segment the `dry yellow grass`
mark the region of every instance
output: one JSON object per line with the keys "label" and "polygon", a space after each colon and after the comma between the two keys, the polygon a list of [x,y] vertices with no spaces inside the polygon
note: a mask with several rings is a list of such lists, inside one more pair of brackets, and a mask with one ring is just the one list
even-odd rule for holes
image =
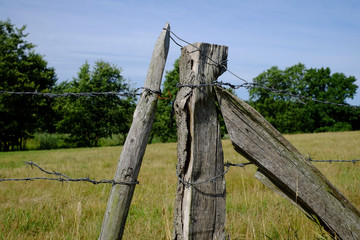
{"label": "dry yellow grass", "polygon": [[[93,185],[89,183],[64,183],[49,181],[35,181],[33,182],[0,182],[0,189],[0,239],[97,239],[111,186],[107,185]],[[226,232],[234,239],[325,239],[329,237],[316,224],[307,219],[301,211],[265,187],[253,177],[256,170],[255,165],[244,168],[231,168],[226,176],[227,186],[227,215]],[[177,180],[175,172],[176,158],[176,144],[153,144],[148,146],[139,177],[140,184],[136,188],[123,239],[167,239],[171,238],[174,202]],[[45,169],[61,172],[71,177],[90,177],[99,180],[103,178],[112,179],[122,147],[104,147],[102,148],[0,153],[0,177],[19,177],[46,176],[37,170],[24,167],[23,161],[33,161]],[[305,134],[285,136],[304,154],[310,154],[313,159],[360,159],[360,132],[337,133]],[[360,163],[315,163],[316,167],[356,206],[360,208]],[[234,162],[242,162],[246,161],[233,150],[229,140],[224,140],[225,161]]]}

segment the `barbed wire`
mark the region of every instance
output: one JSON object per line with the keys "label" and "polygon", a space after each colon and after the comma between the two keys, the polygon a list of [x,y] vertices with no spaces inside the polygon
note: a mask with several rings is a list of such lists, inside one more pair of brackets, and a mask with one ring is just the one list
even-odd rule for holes
{"label": "barbed wire", "polygon": [[54,171],[51,172],[46,170],[42,168],[34,162],[30,162],[24,161],[26,165],[26,167],[31,167],[31,168],[35,167],[41,171],[49,175],[53,175],[57,176],[56,178],[38,177],[16,178],[0,178],[0,182],[11,181],[27,181],[42,180],[46,180],[64,182],[87,182],[91,183],[95,185],[105,183],[115,185],[119,184],[122,185],[135,185],[140,183],[137,181],[130,182],[122,181],[117,181],[113,179],[112,180],[104,179],[97,181],[95,179],[91,179],[87,177],[83,178],[71,178],[61,173]]}
{"label": "barbed wire", "polygon": [[[192,186],[203,184],[209,182],[214,181],[217,179],[222,177],[228,173],[229,169],[231,166],[240,167],[244,167],[251,164],[255,164],[251,162],[245,163],[238,163],[236,164],[227,162],[224,165],[226,168],[224,172],[220,174],[209,178],[205,180],[193,182],[186,181],[183,179],[181,177],[178,172],[178,170],[176,170],[176,173],[179,180],[184,186],[188,188]],[[314,160],[309,156],[307,160],[311,162],[329,162],[330,164],[333,162],[347,162],[355,164],[356,162],[360,161],[360,159],[350,160]]]}
{"label": "barbed wire", "polygon": [[[262,84],[255,83],[251,83],[247,82],[242,84],[233,84],[225,82],[217,81],[212,84],[177,84],[176,87],[180,88],[185,87],[196,88],[194,87],[214,86],[218,86],[220,87],[227,86],[235,90],[243,87],[247,89],[256,88],[260,88],[274,93],[287,95],[293,99],[305,105],[305,100],[310,101],[343,107],[360,108],[360,106],[340,103],[336,103],[324,100],[320,100],[313,98],[306,97],[302,95],[294,94],[286,90],[282,90],[268,87]],[[113,96],[132,97],[139,96],[143,93],[139,93],[138,91],[143,89],[144,90],[158,95],[160,99],[170,99],[168,98],[161,97],[161,91],[152,90],[148,88],[141,87],[129,92],[92,92],[70,93],[54,93],[32,92],[27,92],[5,91],[0,91],[0,95],[1,94],[26,95],[43,96],[51,98],[66,97],[74,96],[75,97],[85,97],[108,96]]]}
{"label": "barbed wire", "polygon": [[[215,61],[210,57],[204,53],[201,49],[187,41],[181,38],[169,29],[163,28],[165,30],[169,31],[171,35],[172,35],[179,40],[197,49],[200,53],[211,61],[211,62],[216,64],[219,68],[223,68],[232,75],[238,79],[244,82],[243,84],[236,85],[229,83],[220,82],[216,82],[213,84],[196,84],[192,85],[190,84],[182,85],[178,84],[177,87],[189,87],[194,88],[192,87],[215,86],[228,86],[233,89],[238,89],[242,87],[248,89],[255,88],[259,88],[278,94],[283,94],[288,96],[303,104],[307,104],[303,101],[310,101],[343,107],[360,108],[360,106],[353,105],[340,103],[336,103],[325,100],[320,100],[313,98],[306,97],[299,94],[295,94],[287,90],[282,90],[274,88],[269,87],[263,84],[256,83],[252,83],[243,78],[231,71],[229,69],[226,64],[227,60],[219,63]],[[170,37],[174,43],[182,48],[183,46],[176,42],[173,37]]]}
{"label": "barbed wire", "polygon": [[[224,164],[225,170],[224,172],[220,174],[209,178],[205,180],[199,181],[194,182],[186,181],[182,178],[178,172],[178,169],[176,169],[176,173],[177,177],[182,184],[187,188],[191,187],[192,186],[198,185],[214,181],[219,178],[223,177],[224,176],[228,173],[230,167],[234,166],[235,167],[244,167],[251,164],[255,164],[251,162],[245,163],[238,163],[236,164],[234,163],[227,162]],[[360,161],[360,159],[348,160],[316,160],[312,159],[310,156],[306,159],[310,162],[326,162],[330,163],[330,164],[334,162],[351,163],[355,164],[355,163]]]}
{"label": "barbed wire", "polygon": [[348,160],[316,160],[312,159],[310,156],[306,159],[310,162],[325,162],[330,163],[330,164],[334,162],[337,162],[340,163],[338,162],[345,163],[343,162],[347,163],[351,163],[355,164],[355,163],[360,161],[360,159]]}
{"label": "barbed wire", "polygon": [[[49,175],[53,175],[57,176],[56,178],[40,177],[13,178],[0,178],[0,182],[17,181],[27,181],[42,180],[46,180],[64,182],[87,182],[91,183],[95,185],[105,183],[115,185],[119,184],[122,185],[132,185],[139,184],[139,181],[129,182],[117,181],[113,179],[112,180],[104,179],[97,181],[95,179],[91,179],[87,177],[83,178],[72,178],[62,173],[54,171],[49,171],[44,169],[37,164],[31,161],[31,162],[24,161],[26,167],[36,168],[45,173]],[[213,181],[223,176],[228,173],[230,167],[244,167],[248,165],[253,164],[252,162],[244,163],[234,163],[226,162],[224,165],[226,168],[224,172],[216,176],[207,179],[202,181],[193,182],[189,182],[182,179],[178,173],[178,171],[176,171],[177,176],[180,181],[187,187],[202,184]]]}
{"label": "barbed wire", "polygon": [[224,172],[220,174],[209,178],[205,180],[193,182],[186,181],[183,179],[181,177],[178,172],[178,168],[176,171],[176,174],[180,182],[187,188],[191,187],[192,186],[203,184],[209,182],[214,181],[217,179],[222,177],[228,173],[229,169],[231,166],[238,167],[244,167],[248,165],[253,164],[252,162],[244,163],[237,163],[237,164],[226,162],[224,165],[226,168]]}
{"label": "barbed wire", "polygon": [[247,83],[239,84],[239,85],[218,81],[216,81],[212,84],[179,84],[176,86],[180,88],[183,87],[188,87],[192,88],[196,87],[213,86],[217,86],[221,87],[224,86],[228,86],[233,89],[238,89],[242,87],[247,89],[254,88],[260,88],[274,93],[287,95],[293,99],[294,99],[302,104],[307,104],[303,101],[310,101],[314,102],[321,103],[343,107],[350,107],[355,109],[360,108],[360,106],[347,104],[340,103],[336,103],[324,100],[320,100],[313,98],[306,97],[302,95],[294,94],[286,90],[282,90],[268,87],[262,84],[254,83]]}
{"label": "barbed wire", "polygon": [[[360,106],[341,103],[335,103],[330,101],[324,100],[319,100],[315,98],[307,97],[299,94],[295,94],[288,90],[283,90],[270,87],[266,86],[265,84],[253,83],[250,82],[231,71],[227,66],[227,59],[221,62],[217,62],[207,55],[199,48],[193,44],[181,38],[168,28],[162,28],[169,32],[171,40],[177,45],[182,48],[183,46],[176,41],[174,37],[180,41],[192,46],[200,52],[204,56],[220,68],[222,68],[238,79],[244,82],[243,84],[239,84],[237,85],[229,83],[220,82],[216,82],[213,84],[192,84],[182,85],[178,84],[177,87],[188,87],[195,88],[193,87],[214,86],[228,86],[233,89],[246,88],[246,89],[259,88],[272,92],[276,94],[282,94],[286,95],[295,100],[303,104],[306,104],[305,101],[309,101],[326,104],[344,107],[350,107],[355,109],[360,108]],[[30,92],[4,91],[0,91],[0,94],[30,95],[44,96],[49,98],[64,97],[74,96],[79,97],[83,96],[90,97],[108,95],[127,97],[135,97],[141,95],[138,90],[144,89],[142,90],[157,94],[161,99],[161,91],[152,90],[144,87],[141,87],[134,90],[126,92],[93,92],[71,93],[54,93]]]}
{"label": "barbed wire", "polygon": [[[87,177],[83,178],[71,178],[64,174],[59,172],[54,171],[50,172],[50,171],[44,169],[34,162],[30,162],[24,161],[27,167],[31,166],[31,168],[35,167],[41,171],[49,175],[54,175],[58,178],[38,177],[16,178],[0,178],[0,182],[13,181],[27,181],[42,180],[46,180],[64,182],[87,182],[91,183],[95,185],[104,183],[108,184],[117,185],[117,184],[124,185],[134,185],[140,183],[137,181],[131,182],[119,181],[113,180],[103,179],[99,181]],[[192,182],[183,180],[176,169],[176,174],[179,180],[184,186],[188,188],[192,186],[203,184],[209,182],[215,181],[215,180],[224,176],[229,172],[230,167],[244,167],[248,165],[255,164],[251,162],[245,163],[234,163],[226,162],[224,165],[225,171],[220,174],[201,181]],[[310,156],[306,159],[310,162],[326,162],[330,163],[337,162],[342,162],[342,163],[346,162],[355,164],[355,163],[360,161],[360,159],[348,160],[314,160]]]}
{"label": "barbed wire", "polygon": [[138,92],[141,90],[159,95],[160,96],[162,95],[161,91],[153,90],[145,87],[141,87],[127,92],[91,92],[69,93],[55,93],[33,92],[28,92],[6,91],[0,91],[0,94],[24,95],[41,96],[52,98],[65,97],[69,97],[73,96],[78,97],[86,97],[107,96],[111,96],[128,97],[132,97],[139,96],[144,92]]}

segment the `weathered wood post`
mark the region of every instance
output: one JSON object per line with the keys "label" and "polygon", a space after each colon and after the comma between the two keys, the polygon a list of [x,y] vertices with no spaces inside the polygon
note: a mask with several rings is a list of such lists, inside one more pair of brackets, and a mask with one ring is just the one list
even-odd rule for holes
{"label": "weathered wood post", "polygon": [[[214,98],[213,88],[209,86],[199,87],[180,87],[175,103],[176,119],[178,127],[178,158],[177,173],[179,178],[174,217],[174,239],[180,240],[191,239],[225,239],[225,219],[226,213],[225,190],[224,164],[219,125]],[[196,43],[183,48],[179,63],[180,77],[180,84],[211,84],[224,72],[217,64],[226,60],[228,48],[225,46]],[[212,181],[207,181],[212,178]]]}
{"label": "weathered wood post", "polygon": [[229,135],[235,150],[257,165],[258,171],[256,174],[256,178],[282,196],[289,200],[305,212],[308,217],[319,223],[332,235],[338,239],[360,239],[360,213],[326,178],[290,143],[262,116],[250,106],[222,88],[215,87],[218,101],[222,112]]}
{"label": "weathered wood post", "polygon": [[[133,116],[133,121],[124,145],[117,167],[114,180],[118,181],[129,182],[136,182],[139,172],[154,118],[158,96],[155,92],[160,92],[161,81],[167,57],[169,46],[169,31],[165,30],[171,28],[167,23],[164,30],[161,33],[156,43],[154,48],[150,65],[144,87],[145,89],[141,96]],[[111,190],[105,214],[99,239],[104,240],[108,240],[121,239],[123,234],[126,220],[135,188],[135,185],[113,185]]]}

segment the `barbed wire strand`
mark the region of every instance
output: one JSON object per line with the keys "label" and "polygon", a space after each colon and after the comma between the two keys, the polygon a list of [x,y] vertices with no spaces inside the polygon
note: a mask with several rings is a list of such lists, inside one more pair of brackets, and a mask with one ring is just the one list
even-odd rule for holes
{"label": "barbed wire strand", "polygon": [[58,177],[56,178],[38,177],[16,178],[0,178],[0,182],[11,181],[27,181],[42,180],[46,180],[64,182],[89,182],[95,185],[105,183],[115,185],[119,184],[122,185],[135,185],[140,183],[137,181],[130,182],[122,181],[117,181],[113,179],[112,180],[104,179],[97,181],[95,179],[91,179],[87,177],[83,178],[71,178],[61,173],[54,171],[51,172],[46,170],[42,168],[37,164],[33,162],[29,162],[25,161],[26,167],[31,167],[31,168],[35,167],[41,171],[49,175],[54,175]]}
{"label": "barbed wire strand", "polygon": [[309,156],[307,159],[308,161],[313,162],[325,162],[330,163],[330,164],[334,162],[334,163],[338,162],[338,163],[342,162],[340,163],[351,163],[355,164],[355,163],[360,161],[360,159],[348,160],[315,160],[313,159]]}
{"label": "barbed wire strand", "polygon": [[273,88],[268,87],[262,84],[254,83],[245,83],[237,85],[235,84],[226,83],[219,81],[216,82],[212,84],[179,84],[176,86],[180,88],[183,87],[188,87],[192,88],[196,87],[213,86],[228,86],[233,89],[238,89],[242,87],[247,88],[245,89],[256,88],[260,88],[275,93],[287,95],[292,98],[296,100],[302,104],[306,104],[304,100],[331,105],[333,105],[343,107],[360,108],[360,106],[345,104],[340,103],[336,103],[324,100],[320,100],[303,96],[303,95],[294,94],[286,90],[281,90]]}
{"label": "barbed wire strand", "polygon": [[[54,175],[58,178],[38,177],[14,178],[0,178],[0,182],[13,181],[27,181],[42,180],[46,180],[64,182],[89,182],[95,185],[103,183],[109,183],[113,185],[119,184],[124,185],[132,185],[139,184],[139,181],[129,182],[123,182],[112,180],[103,179],[99,181],[94,180],[87,177],[85,178],[72,178],[62,173],[54,171],[49,171],[44,169],[34,162],[30,162],[24,161],[27,167],[31,166],[31,168],[35,167],[41,171],[49,175]],[[208,178],[208,179],[201,181],[194,182],[190,182],[183,180],[180,176],[176,170],[178,179],[187,187],[202,184],[213,181],[223,176],[228,173],[230,167],[244,167],[248,165],[253,164],[252,162],[244,163],[234,163],[226,162],[224,165],[226,168],[224,172],[216,176]]]}
{"label": "barbed wire strand", "polygon": [[176,169],[176,174],[180,182],[187,188],[191,187],[192,186],[203,184],[209,182],[214,181],[217,179],[222,177],[228,173],[229,169],[231,166],[238,167],[244,167],[248,165],[253,164],[252,162],[246,163],[240,163],[236,164],[227,162],[227,163],[224,164],[225,169],[226,168],[224,172],[220,174],[209,178],[205,180],[193,182],[187,181],[181,178],[180,174],[178,173],[178,169]]}
{"label": "barbed wire strand", "polygon": [[[0,94],[24,95],[43,96],[51,98],[66,97],[74,96],[77,97],[84,97],[105,96],[116,96],[131,97],[140,96],[144,91],[156,94],[161,97],[161,91],[154,90],[144,87],[139,87],[141,88],[136,88],[135,90],[127,92],[90,92],[70,93],[55,93],[33,92],[26,92],[6,91],[0,91]],[[143,92],[138,92],[143,89]]]}
{"label": "barbed wire strand", "polygon": [[[255,163],[250,162],[246,163],[241,163],[233,164],[235,163],[226,162],[224,165],[225,169],[226,168],[224,172],[220,174],[209,178],[205,180],[199,181],[194,182],[186,181],[182,178],[178,172],[178,169],[176,169],[176,174],[180,182],[187,188],[191,187],[192,186],[203,184],[209,182],[214,181],[217,179],[222,177],[228,173],[229,169],[231,166],[238,167],[242,167],[242,168],[246,166]],[[355,164],[356,162],[360,161],[360,159],[350,160],[315,160],[313,159],[309,156],[307,159],[308,161],[313,162],[327,162],[331,164],[331,163],[336,162],[343,162],[351,163]]]}

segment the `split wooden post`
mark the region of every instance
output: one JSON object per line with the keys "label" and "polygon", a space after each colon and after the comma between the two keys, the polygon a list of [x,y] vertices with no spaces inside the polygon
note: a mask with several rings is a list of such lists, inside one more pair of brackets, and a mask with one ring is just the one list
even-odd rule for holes
{"label": "split wooden post", "polygon": [[[133,116],[133,121],[124,145],[117,167],[114,180],[118,181],[129,182],[136,182],[139,172],[154,119],[158,96],[156,92],[160,91],[161,82],[169,47],[169,39],[170,33],[166,29],[170,30],[169,24],[166,24],[165,28],[161,33],[156,43],[154,48],[150,65],[144,87],[145,89],[141,96]],[[135,188],[135,185],[121,185],[117,184],[112,187],[105,214],[99,239],[104,240],[108,240],[121,239],[123,234],[126,220]]]}
{"label": "split wooden post", "polygon": [[[210,86],[180,87],[175,103],[176,119],[178,127],[178,157],[177,174],[179,178],[174,215],[174,234],[173,239],[181,240],[192,239],[225,239],[225,222],[226,212],[224,168],[223,152],[221,142],[220,130],[214,98],[213,88]],[[217,63],[226,61],[228,48],[225,46],[196,43],[183,48],[179,63],[180,79],[180,84],[211,84],[224,72]],[[214,181],[208,181],[211,177]]]}
{"label": "split wooden post", "polygon": [[250,106],[222,88],[215,87],[218,101],[222,112],[229,135],[235,150],[257,165],[258,171],[256,174],[256,178],[303,210],[309,218],[319,223],[332,235],[338,239],[360,239],[360,212],[292,145],[262,116]]}

